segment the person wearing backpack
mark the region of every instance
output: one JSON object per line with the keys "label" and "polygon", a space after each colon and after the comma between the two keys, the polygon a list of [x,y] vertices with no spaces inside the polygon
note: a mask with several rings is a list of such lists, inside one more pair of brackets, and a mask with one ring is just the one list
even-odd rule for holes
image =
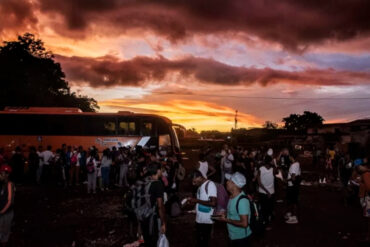
{"label": "person wearing backpack", "polygon": [[165,211],[164,200],[164,187],[160,179],[162,175],[161,169],[161,165],[157,163],[151,163],[147,169],[147,177],[142,192],[138,195],[136,197],[134,209],[136,216],[140,223],[142,233],[144,238],[144,242],[146,247],[156,247],[159,236],[160,233],[165,235],[166,229]]}
{"label": "person wearing backpack", "polygon": [[245,186],[246,182],[245,176],[238,172],[232,174],[228,174],[224,177],[227,179],[226,186],[227,189],[230,194],[230,197],[227,209],[227,214],[222,214],[217,217],[214,217],[215,220],[227,223],[228,232],[232,247],[246,247],[250,246],[250,238],[252,231],[250,226],[251,214],[250,204],[249,200],[245,194],[242,189]]}
{"label": "person wearing backpack", "polygon": [[197,194],[197,198],[188,198],[188,204],[195,204],[196,210],[196,247],[207,247],[211,235],[212,227],[214,223],[211,217],[217,204],[217,188],[214,182],[207,180],[199,170],[195,170],[193,174],[193,185],[198,187]]}

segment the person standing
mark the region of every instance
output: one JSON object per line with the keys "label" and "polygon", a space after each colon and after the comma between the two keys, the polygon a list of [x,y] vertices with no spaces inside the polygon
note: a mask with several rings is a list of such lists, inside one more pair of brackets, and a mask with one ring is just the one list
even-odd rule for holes
{"label": "person standing", "polygon": [[10,163],[11,161],[11,166],[13,170],[12,177],[13,181],[17,184],[21,184],[23,181],[25,161],[25,159],[23,155],[20,146],[16,147],[15,152],[12,157]]}
{"label": "person standing", "polygon": [[274,203],[275,185],[275,176],[274,176],[277,172],[272,165],[272,160],[271,156],[266,156],[263,165],[259,168],[257,178],[258,183],[259,187],[258,188],[259,196],[261,207],[261,215],[263,219],[264,225],[266,226],[266,230],[272,229],[268,225],[270,224],[273,214]]}
{"label": "person standing", "polygon": [[86,169],[87,167],[88,178],[87,191],[89,195],[92,191],[95,195],[96,191],[96,180],[97,162],[95,158],[95,155],[94,150],[91,150],[88,155]]}
{"label": "person standing", "polygon": [[69,185],[72,186],[73,184],[74,181],[76,185],[79,185],[79,166],[80,168],[79,159],[79,153],[77,152],[77,148],[74,148],[73,152],[71,153],[70,162],[70,176]]}
{"label": "person standing", "polygon": [[37,154],[39,158],[38,168],[36,174],[36,180],[37,184],[40,184],[41,183],[41,179],[43,166],[43,159],[41,153],[42,155],[42,148],[43,150],[42,146],[39,146],[38,149]]}
{"label": "person standing", "polygon": [[48,145],[46,150],[41,153],[42,161],[43,161],[42,176],[42,180],[47,183],[49,183],[51,180],[51,174],[52,176],[51,169],[51,163],[54,157],[54,155],[52,151],[52,146]]}
{"label": "person standing", "polygon": [[196,198],[188,198],[188,203],[195,204],[196,210],[196,247],[207,247],[211,236],[212,227],[214,223],[211,217],[213,215],[217,202],[217,188],[214,182],[206,179],[202,173],[198,170],[195,170],[193,176],[193,185],[198,187],[197,194]]}
{"label": "person standing", "polygon": [[122,187],[122,186],[129,187],[129,184],[127,179],[127,175],[130,164],[131,166],[131,161],[129,155],[128,149],[124,148],[126,149],[119,149],[121,150],[122,162],[120,166],[120,171],[119,186]]}
{"label": "person standing", "polygon": [[14,201],[14,184],[9,180],[9,176],[11,173],[12,169],[8,164],[3,164],[0,168],[0,180],[1,184],[0,191],[0,242],[2,245],[6,245],[8,241],[11,232],[11,228],[12,222],[14,215],[13,207]]}
{"label": "person standing", "polygon": [[147,180],[148,192],[150,199],[150,206],[153,210],[150,216],[144,219],[141,219],[140,224],[144,240],[145,246],[148,247],[156,247],[159,235],[159,233],[164,234],[166,233],[166,225],[164,199],[164,187],[162,182],[160,179],[162,176],[161,165],[157,163],[151,163],[147,169]]}
{"label": "person standing", "polygon": [[293,163],[291,164],[289,168],[287,180],[288,184],[287,189],[287,193],[288,211],[285,217],[287,218],[286,223],[291,224],[297,224],[298,222],[297,214],[298,206],[298,201],[301,178],[301,172],[300,163],[292,156],[291,158]]}
{"label": "person standing", "polygon": [[246,184],[246,179],[241,173],[237,172],[231,175],[229,174],[225,177],[227,180],[226,186],[227,190],[230,194],[230,199],[228,203],[227,210],[227,215],[222,215],[219,217],[213,219],[227,223],[228,232],[232,247],[246,247],[250,246],[250,237],[252,233],[251,229],[249,225],[250,220],[251,216],[250,203],[247,197],[242,189]]}
{"label": "person standing", "polygon": [[33,185],[36,181],[36,176],[37,170],[39,166],[39,156],[36,151],[36,148],[32,146],[29,149],[28,163],[29,165],[28,178],[29,182],[33,183]]}
{"label": "person standing", "polygon": [[108,190],[109,188],[110,169],[112,165],[112,161],[111,154],[109,149],[106,149],[103,151],[103,155],[101,161],[101,171],[103,186],[102,190]]}

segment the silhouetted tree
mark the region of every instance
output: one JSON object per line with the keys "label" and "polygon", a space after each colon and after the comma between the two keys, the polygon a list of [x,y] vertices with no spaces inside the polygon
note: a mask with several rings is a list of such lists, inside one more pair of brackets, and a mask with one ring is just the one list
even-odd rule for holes
{"label": "silhouetted tree", "polygon": [[278,125],[275,123],[271,121],[266,121],[263,126],[263,128],[268,129],[277,129]]}
{"label": "silhouetted tree", "polygon": [[317,127],[322,125],[324,120],[320,115],[314,112],[304,111],[303,115],[297,114],[292,114],[289,116],[285,118],[282,119],[285,124],[284,128],[288,130],[288,131],[299,132],[303,132],[307,130],[307,128],[312,127]]}
{"label": "silhouetted tree", "polygon": [[43,42],[30,33],[27,33],[22,36],[18,36],[18,41],[5,41],[3,46],[0,46],[0,83],[1,87],[0,94],[0,108],[2,109],[6,106],[40,106],[77,107],[84,111],[94,111],[99,108],[95,99],[86,96],[78,95],[70,90],[68,83],[65,79],[65,75],[62,70],[60,64],[55,62],[53,58],[53,54],[45,49]]}

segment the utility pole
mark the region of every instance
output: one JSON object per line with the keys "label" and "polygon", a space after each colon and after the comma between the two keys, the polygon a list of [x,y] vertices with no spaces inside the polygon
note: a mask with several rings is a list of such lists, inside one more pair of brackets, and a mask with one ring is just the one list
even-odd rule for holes
{"label": "utility pole", "polygon": [[234,127],[235,131],[237,129],[237,125],[238,119],[237,120],[238,115],[236,114],[238,114],[238,110],[236,110],[235,113],[235,129]]}

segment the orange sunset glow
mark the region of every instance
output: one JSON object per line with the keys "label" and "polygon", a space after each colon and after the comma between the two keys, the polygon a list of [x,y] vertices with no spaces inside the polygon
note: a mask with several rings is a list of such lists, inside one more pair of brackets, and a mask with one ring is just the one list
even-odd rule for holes
{"label": "orange sunset glow", "polygon": [[[344,1],[339,4],[309,2],[302,4],[298,1],[276,1],[271,3],[249,0],[220,1],[205,8],[199,6],[199,1],[176,1],[171,4],[166,1],[94,1],[5,0],[0,2],[0,41],[16,40],[18,35],[28,32],[35,34],[54,55],[54,59],[60,64],[71,89],[82,95],[87,95],[97,100],[102,112],[124,110],[136,112],[150,112],[166,116],[178,124],[199,130],[217,129],[224,131],[233,128],[235,110],[239,111],[238,126],[246,128],[260,126],[266,121],[281,123],[282,119],[292,113],[301,113],[306,110],[317,112],[329,123],[338,121],[345,122],[370,117],[370,25],[366,25],[370,15],[359,1]],[[357,13],[350,21],[342,9],[351,9]],[[322,9],[326,9],[329,13],[323,13]],[[335,19],[327,18],[336,15]]]}

